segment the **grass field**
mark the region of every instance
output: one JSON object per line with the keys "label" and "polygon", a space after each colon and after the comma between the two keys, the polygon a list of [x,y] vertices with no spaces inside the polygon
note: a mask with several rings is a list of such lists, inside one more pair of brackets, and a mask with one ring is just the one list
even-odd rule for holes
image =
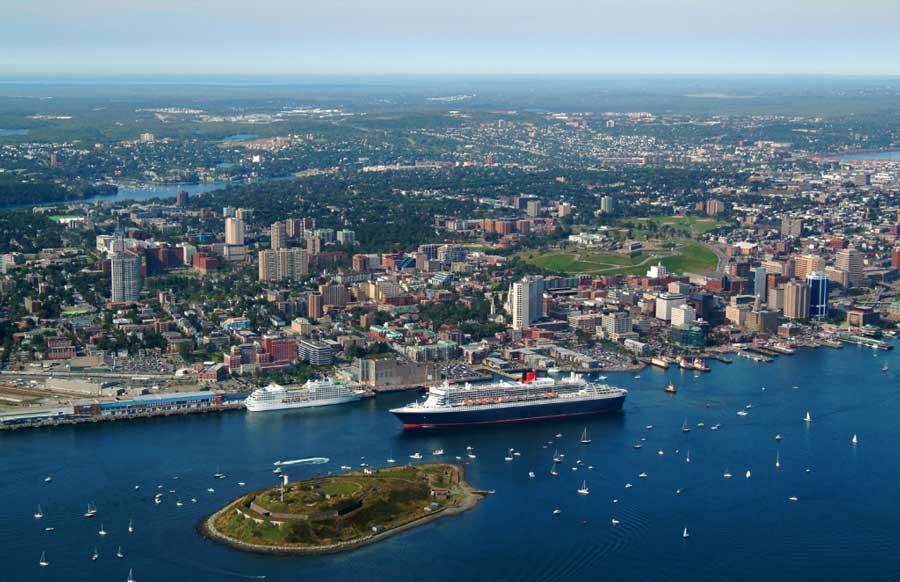
{"label": "grass field", "polygon": [[631,255],[597,252],[586,249],[554,250],[542,253],[530,252],[524,255],[525,261],[550,271],[569,274],[581,273],[614,275],[618,274],[633,275],[644,274],[650,266],[660,262],[673,272],[678,273],[689,271],[706,271],[715,269],[718,261],[716,255],[708,248],[698,242],[687,240],[679,240],[672,251],[639,252]]}
{"label": "grass field", "polygon": [[681,231],[690,236],[696,236],[705,234],[719,227],[729,224],[729,221],[718,220],[714,218],[698,216],[660,216],[656,217],[638,219],[638,223],[655,223],[658,227],[665,226]]}

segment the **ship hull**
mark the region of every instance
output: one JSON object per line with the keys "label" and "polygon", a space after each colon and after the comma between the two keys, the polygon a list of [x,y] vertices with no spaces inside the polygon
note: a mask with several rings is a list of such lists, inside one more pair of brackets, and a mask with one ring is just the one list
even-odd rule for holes
{"label": "ship hull", "polygon": [[266,401],[246,402],[246,409],[251,412],[257,412],[296,409],[309,408],[341,404],[358,401],[360,396],[348,396],[348,397],[308,401],[296,402],[283,402],[279,400]]}
{"label": "ship hull", "polygon": [[461,407],[442,409],[417,409],[407,408],[395,409],[391,411],[403,424],[404,429],[413,429],[521,422],[532,422],[557,418],[593,415],[621,411],[625,398],[625,394],[605,398],[583,399],[545,403],[527,404],[517,406],[471,407],[465,410]]}

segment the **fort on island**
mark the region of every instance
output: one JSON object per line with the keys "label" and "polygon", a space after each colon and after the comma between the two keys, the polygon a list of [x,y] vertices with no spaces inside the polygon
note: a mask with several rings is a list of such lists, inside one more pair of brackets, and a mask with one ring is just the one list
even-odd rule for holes
{"label": "fort on island", "polygon": [[440,517],[460,513],[475,506],[484,494],[465,483],[462,467],[451,464],[427,464],[390,467],[336,475],[329,475],[292,483],[285,481],[280,486],[250,493],[239,498],[203,520],[199,529],[204,536],[239,549],[258,552],[303,555],[340,552],[378,541],[386,537],[429,522]]}

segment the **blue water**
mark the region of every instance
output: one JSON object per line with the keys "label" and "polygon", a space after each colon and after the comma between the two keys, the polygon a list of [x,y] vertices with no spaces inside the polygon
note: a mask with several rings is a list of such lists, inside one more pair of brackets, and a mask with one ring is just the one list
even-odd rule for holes
{"label": "blue water", "polygon": [[0,137],[5,137],[26,135],[29,131],[26,129],[6,129],[0,128]]}
{"label": "blue water", "polygon": [[844,155],[840,157],[840,161],[854,161],[861,160],[884,161],[900,161],[900,151],[882,151],[880,152],[870,152],[850,154]]}
{"label": "blue water", "polygon": [[[610,375],[608,381],[631,389],[622,416],[405,435],[386,409],[412,398],[401,393],[328,409],[250,415],[240,412],[0,433],[0,499],[1,580],[122,581],[131,567],[138,581],[226,581],[266,575],[268,580],[395,581],[730,580],[885,580],[898,578],[900,494],[900,424],[900,355],[847,346],[844,350],[811,349],[766,365],[739,358],[732,366],[713,363],[713,371],[698,378],[677,370],[645,370],[638,381],[630,375]],[[351,553],[313,558],[279,557],[243,553],[202,539],[193,529],[200,518],[248,489],[274,485],[272,461],[320,456],[331,458],[328,464],[289,467],[292,480],[364,462],[381,465],[390,454],[403,461],[413,452],[445,448],[449,457],[464,455],[465,445],[474,445],[477,456],[467,467],[467,479],[476,486],[497,491],[466,514],[443,519]],[[548,474],[555,448],[567,455],[557,479]],[[100,513],[91,521],[81,516],[89,502],[95,502]],[[782,434],[780,471],[775,468],[776,433]],[[592,445],[577,443],[584,424],[590,428]],[[513,463],[502,460],[509,446],[523,452]],[[680,389],[673,398],[662,390],[671,378]],[[592,493],[585,498],[575,493],[585,478]],[[159,483],[166,493],[162,505],[152,503]],[[36,563],[43,550],[52,565],[42,570]],[[595,467],[571,472],[577,458]],[[31,515],[41,503],[45,518],[37,522]],[[102,554],[97,563],[89,560],[95,543]],[[220,481],[210,477],[219,466],[228,478]],[[113,557],[118,544],[127,556],[122,561]],[[134,519],[136,533],[125,532],[129,517]],[[694,429],[686,434],[680,430],[685,419]],[[808,425],[801,420],[808,409],[814,418]],[[850,445],[852,433],[859,433],[859,446]],[[110,535],[96,535],[102,521]],[[751,403],[747,418],[735,415]],[[681,540],[682,528],[689,527],[690,539]],[[735,475],[728,481],[721,476],[727,468]],[[631,445],[646,437],[640,451]]]}
{"label": "blue water", "polygon": [[232,184],[222,182],[211,182],[198,184],[154,184],[150,183],[134,184],[121,184],[116,195],[110,196],[95,196],[77,200],[49,202],[36,205],[28,204],[0,205],[0,210],[8,209],[29,208],[36,206],[57,206],[72,203],[83,203],[133,201],[144,201],[156,198],[175,198],[177,191],[185,190],[192,196],[199,193],[203,193],[225,188]]}

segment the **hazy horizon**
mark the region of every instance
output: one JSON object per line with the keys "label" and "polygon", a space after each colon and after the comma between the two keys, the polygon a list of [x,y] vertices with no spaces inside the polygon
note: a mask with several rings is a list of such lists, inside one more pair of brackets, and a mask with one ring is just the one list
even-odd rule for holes
{"label": "hazy horizon", "polygon": [[578,0],[560,0],[551,6],[533,1],[460,0],[452,4],[430,6],[408,0],[387,0],[378,4],[352,0],[315,4],[270,0],[252,6],[236,0],[161,0],[123,4],[105,0],[84,0],[75,4],[56,0],[35,0],[15,4],[6,1],[0,23],[0,76],[113,75],[504,75],[603,75],[607,74],[682,75],[855,75],[892,76],[900,74],[900,38],[892,28],[900,19],[900,3],[877,0],[863,0],[851,6],[833,1],[796,0],[788,4],[773,0],[750,3],[722,3],[711,0],[692,0],[675,3],[659,0],[601,0],[587,4]]}

